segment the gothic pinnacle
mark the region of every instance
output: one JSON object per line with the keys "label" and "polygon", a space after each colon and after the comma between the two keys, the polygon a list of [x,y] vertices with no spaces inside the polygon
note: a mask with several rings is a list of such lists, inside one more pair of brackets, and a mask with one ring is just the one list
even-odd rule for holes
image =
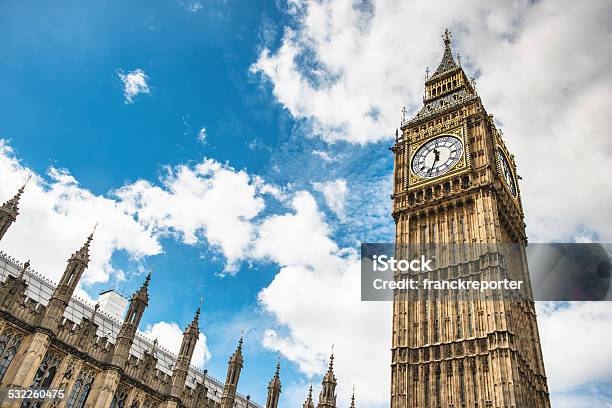
{"label": "gothic pinnacle", "polygon": [[22,269],[21,269],[18,277],[22,279],[25,273],[29,267],[30,265],[30,261],[28,260],[23,264]]}
{"label": "gothic pinnacle", "polygon": [[89,236],[87,238],[85,242],[81,248],[73,254],[71,258],[78,259],[86,263],[86,265],[89,261],[89,250],[91,243],[93,239],[94,233],[97,226],[97,222],[93,230]]}
{"label": "gothic pinnacle", "polygon": [[230,357],[230,362],[236,362],[240,364],[242,364],[243,360],[242,351],[243,341],[243,337],[241,334],[237,348],[234,354]]}
{"label": "gothic pinnacle", "polygon": [[144,301],[147,306],[148,304],[148,288],[151,278],[151,273],[149,272],[145,279],[144,283],[143,284],[139,290],[133,294],[132,299],[138,298]]}
{"label": "gothic pinnacle", "polygon": [[31,174],[22,186],[20,187],[15,195],[4,203],[0,208],[7,212],[12,213],[15,217],[18,213],[18,205],[20,198],[24,191],[27,184],[31,178]]}
{"label": "gothic pinnacle", "polygon": [[313,389],[311,384],[309,388],[309,391],[308,396],[306,400],[303,405],[303,408],[314,408],[314,404],[312,396]]}
{"label": "gothic pinnacle", "polygon": [[193,331],[198,332],[199,332],[199,320],[201,308],[199,306],[193,318],[193,319],[189,326],[186,328],[185,332]]}

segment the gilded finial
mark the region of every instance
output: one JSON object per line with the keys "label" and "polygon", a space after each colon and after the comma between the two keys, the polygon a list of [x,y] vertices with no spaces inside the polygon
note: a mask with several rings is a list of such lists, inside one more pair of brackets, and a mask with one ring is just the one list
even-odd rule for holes
{"label": "gilded finial", "polygon": [[450,45],[452,36],[451,32],[446,28],[444,33],[443,38],[445,45]]}

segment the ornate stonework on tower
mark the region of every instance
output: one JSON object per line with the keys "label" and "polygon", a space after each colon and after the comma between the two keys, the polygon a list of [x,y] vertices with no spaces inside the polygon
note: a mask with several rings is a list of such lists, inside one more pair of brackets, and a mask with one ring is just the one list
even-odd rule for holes
{"label": "ornate stonework on tower", "polygon": [[317,408],[336,408],[336,391],[335,391],[337,383],[335,375],[333,371],[333,366],[334,356],[335,355],[331,354],[329,362],[329,366],[328,370],[325,375],[322,382],[322,388],[319,397]]}
{"label": "ornate stonework on tower", "polygon": [[222,397],[221,400],[221,408],[233,408],[236,392],[241,371],[243,367],[243,359],[242,352],[243,338],[241,337],[235,352],[229,359],[226,379]]}
{"label": "ornate stonework on tower", "polygon": [[[497,256],[484,259],[478,251],[442,258],[439,268],[446,276],[459,277],[486,261],[491,269],[529,280],[524,248],[527,240],[515,162],[492,118],[486,111],[476,91],[474,81],[470,81],[451,51],[451,36],[447,29],[444,36],[444,51],[442,60],[433,74],[426,77],[424,105],[414,117],[402,119],[401,129],[391,150],[395,154],[394,169],[393,214],[396,224],[396,243],[437,245],[444,250],[457,245],[493,245]],[[550,406],[533,301],[451,300],[432,297],[410,301],[396,293],[393,311],[391,408],[486,407],[517,408]],[[511,243],[519,247],[518,255],[504,250]]]}
{"label": "ornate stonework on tower", "polygon": [[268,394],[265,408],[277,408],[278,406],[280,396],[281,392],[280,369],[280,362],[278,362],[276,366],[275,374],[269,383],[268,388]]}

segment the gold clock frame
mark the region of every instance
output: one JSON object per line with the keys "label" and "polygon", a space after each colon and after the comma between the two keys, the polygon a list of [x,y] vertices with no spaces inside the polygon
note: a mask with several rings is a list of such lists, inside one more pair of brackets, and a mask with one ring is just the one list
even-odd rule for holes
{"label": "gold clock frame", "polygon": [[[442,181],[453,177],[470,169],[470,157],[469,146],[466,142],[466,124],[460,126],[442,131],[441,132],[419,141],[408,146],[409,152],[408,156],[409,160],[407,164],[409,168],[409,172],[408,189],[419,187],[425,184]],[[412,164],[415,154],[423,145],[432,140],[444,136],[450,136],[458,138],[462,144],[463,148],[462,158],[448,171],[441,176],[436,178],[427,178],[421,177],[413,173]]]}
{"label": "gold clock frame", "polygon": [[513,194],[506,182],[504,172],[503,174],[502,164],[497,154],[495,154],[496,170],[498,175],[501,180],[501,184],[503,185],[510,197],[514,200],[518,202],[520,194],[518,183],[518,179],[516,175],[516,165],[513,158],[502,143],[496,143],[495,148],[496,153],[499,152],[503,155],[508,164],[510,168],[511,175],[513,179],[516,190],[516,194]]}

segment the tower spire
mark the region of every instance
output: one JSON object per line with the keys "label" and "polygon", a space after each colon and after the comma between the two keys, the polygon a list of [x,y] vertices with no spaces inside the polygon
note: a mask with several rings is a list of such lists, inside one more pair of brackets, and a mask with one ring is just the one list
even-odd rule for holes
{"label": "tower spire", "polygon": [[434,72],[430,79],[450,70],[458,67],[454,59],[451,47],[451,41],[452,35],[447,27],[443,35],[444,51],[442,59],[438,67]]}
{"label": "tower spire", "polygon": [[221,408],[233,408],[239,379],[244,360],[242,354],[243,336],[241,335],[237,348],[233,355],[229,359],[226,379],[221,400]]}
{"label": "tower spire", "polygon": [[185,329],[180,349],[173,372],[170,388],[170,394],[178,399],[183,393],[191,361],[199,336],[199,325],[200,307],[198,307],[191,323]]}
{"label": "tower spire", "polygon": [[31,174],[21,187],[20,187],[15,195],[0,206],[0,241],[9,228],[16,219],[19,213],[18,208],[19,200],[25,189],[25,188],[31,177]]}
{"label": "tower spire", "polygon": [[280,396],[281,391],[280,370],[280,358],[276,365],[276,369],[273,377],[269,383],[268,390],[268,394],[266,403],[265,408],[277,408]]}
{"label": "tower spire", "polygon": [[309,388],[309,391],[308,396],[306,400],[303,405],[303,408],[314,408],[314,404],[312,396],[313,389],[311,384]]}
{"label": "tower spire", "polygon": [[128,359],[130,349],[143,314],[148,304],[148,288],[151,277],[151,272],[146,277],[142,286],[133,294],[121,328],[117,336],[112,362],[117,367],[123,367]]}
{"label": "tower spire", "polygon": [[71,255],[66,266],[65,270],[48,303],[41,324],[42,327],[52,332],[56,331],[63,317],[64,312],[89,262],[89,247],[93,238],[93,233],[91,233],[81,248]]}
{"label": "tower spire", "polygon": [[333,350],[333,344],[332,346],[332,353],[330,357],[328,370],[325,375],[322,382],[322,387],[321,391],[319,395],[318,408],[336,408],[336,395],[335,390],[337,383],[333,370],[334,357]]}
{"label": "tower spire", "polygon": [[353,385],[353,390],[351,399],[351,403],[350,408],[355,408],[355,388]]}

